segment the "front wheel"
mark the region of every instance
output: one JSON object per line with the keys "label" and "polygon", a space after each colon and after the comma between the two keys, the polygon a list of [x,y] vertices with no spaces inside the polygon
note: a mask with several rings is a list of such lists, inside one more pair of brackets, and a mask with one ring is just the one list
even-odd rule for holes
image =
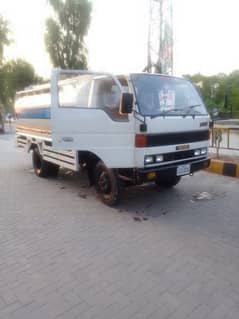
{"label": "front wheel", "polygon": [[103,203],[109,206],[113,206],[117,204],[119,201],[121,196],[122,188],[121,182],[119,180],[114,170],[107,168],[103,162],[99,161],[96,165],[95,170],[95,184],[96,190],[100,197]]}
{"label": "front wheel", "polygon": [[175,186],[180,182],[181,178],[180,176],[176,176],[174,177],[162,178],[158,178],[155,180],[155,184],[158,186],[166,188],[171,188]]}

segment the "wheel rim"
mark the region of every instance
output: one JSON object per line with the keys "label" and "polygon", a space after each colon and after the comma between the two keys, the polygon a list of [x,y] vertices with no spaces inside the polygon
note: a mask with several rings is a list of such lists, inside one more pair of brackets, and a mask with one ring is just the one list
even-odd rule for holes
{"label": "wheel rim", "polygon": [[101,174],[99,176],[98,182],[99,190],[101,193],[106,195],[110,194],[111,190],[111,183],[109,175],[108,176],[107,172],[101,172]]}

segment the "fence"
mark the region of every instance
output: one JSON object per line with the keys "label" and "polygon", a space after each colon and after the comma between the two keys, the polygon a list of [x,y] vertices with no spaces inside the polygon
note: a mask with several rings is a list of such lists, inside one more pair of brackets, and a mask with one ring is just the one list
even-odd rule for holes
{"label": "fence", "polygon": [[221,149],[238,150],[239,150],[239,125],[231,125],[219,124],[215,124],[212,130],[211,139],[211,147],[220,147]]}

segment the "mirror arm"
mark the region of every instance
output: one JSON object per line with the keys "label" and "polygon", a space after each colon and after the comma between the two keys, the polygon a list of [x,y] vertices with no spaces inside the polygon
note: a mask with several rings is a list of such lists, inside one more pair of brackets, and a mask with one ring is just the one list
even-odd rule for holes
{"label": "mirror arm", "polygon": [[[147,130],[146,117],[138,112],[139,111],[134,110],[134,117],[141,122],[140,127],[140,131],[142,132],[146,132]],[[137,116],[139,116],[143,117],[143,121],[140,117]]]}
{"label": "mirror arm", "polygon": [[[146,117],[139,113],[138,111],[134,110],[132,111],[134,111],[134,115],[136,115],[135,118],[139,120],[141,123],[146,124]],[[142,119],[139,117],[137,116],[140,116],[144,118]]]}

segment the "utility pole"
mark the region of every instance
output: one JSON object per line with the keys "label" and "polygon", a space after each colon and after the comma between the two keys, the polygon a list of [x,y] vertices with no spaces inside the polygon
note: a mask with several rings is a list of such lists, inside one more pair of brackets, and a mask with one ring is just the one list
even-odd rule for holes
{"label": "utility pole", "polygon": [[144,71],[152,73],[173,74],[173,11],[172,0],[149,0],[149,21],[147,53],[148,54],[147,61],[147,65]]}

